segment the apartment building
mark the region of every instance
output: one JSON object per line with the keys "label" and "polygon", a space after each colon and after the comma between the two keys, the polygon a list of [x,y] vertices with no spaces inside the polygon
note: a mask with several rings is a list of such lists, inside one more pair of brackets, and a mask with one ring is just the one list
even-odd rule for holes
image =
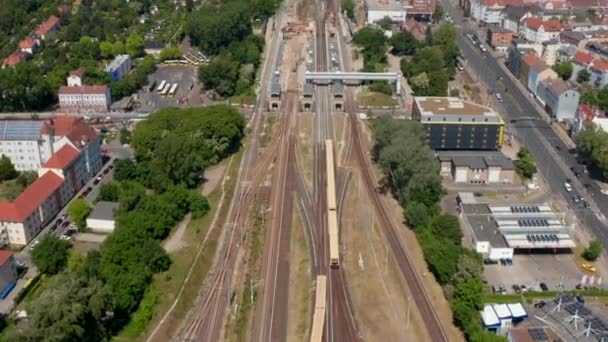
{"label": "apartment building", "polygon": [[99,85],[91,86],[83,85],[81,86],[61,86],[58,93],[59,97],[59,103],[62,110],[71,111],[84,111],[88,110],[93,111],[107,111],[111,104],[111,99],[110,88],[104,85]]}
{"label": "apartment building", "polygon": [[412,115],[412,119],[420,121],[425,128],[428,145],[435,150],[496,150],[502,147],[504,131],[504,122],[497,112],[490,108],[454,97],[415,97]]}
{"label": "apartment building", "polygon": [[113,81],[117,81],[122,79],[128,74],[132,67],[132,61],[129,55],[120,55],[116,56],[114,60],[107,66],[105,70]]}

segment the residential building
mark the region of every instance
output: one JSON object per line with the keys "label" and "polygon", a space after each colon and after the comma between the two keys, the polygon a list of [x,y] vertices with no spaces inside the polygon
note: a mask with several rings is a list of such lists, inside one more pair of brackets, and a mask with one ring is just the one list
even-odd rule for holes
{"label": "residential building", "polygon": [[584,104],[580,104],[575,115],[574,121],[572,125],[572,136],[576,136],[581,131],[591,125],[594,125],[600,129],[608,132],[608,119],[605,114],[605,113],[598,110],[593,110]]}
{"label": "residential building", "polygon": [[144,44],[144,50],[146,54],[156,56],[160,55],[161,51],[166,47],[166,44],[161,42],[153,41],[145,41]]}
{"label": "residential building", "polygon": [[42,135],[48,134],[53,136],[55,140],[52,144],[59,144],[63,141],[67,142],[44,163],[38,171],[39,178],[12,202],[0,201],[0,242],[16,245],[25,245],[41,231],[82,187],[92,177],[100,170],[102,165],[101,158],[100,139],[94,131],[79,118],[67,117],[59,117],[53,122],[46,123],[42,128]]}
{"label": "residential building", "polygon": [[580,32],[566,31],[562,31],[559,36],[559,40],[563,43],[572,45],[578,48],[583,48],[585,43],[588,39],[585,33]]}
{"label": "residential building", "polygon": [[508,5],[502,10],[501,15],[501,21],[500,26],[503,28],[513,32],[519,32],[520,25],[526,18],[534,16],[539,12],[540,12],[540,8],[535,5],[524,4],[526,5]]}
{"label": "residential building", "polygon": [[421,18],[421,17],[429,19],[434,11],[436,6],[436,0],[413,0],[410,2],[410,6],[407,10],[407,15],[416,17]]}
{"label": "residential building", "polygon": [[18,50],[8,56],[4,59],[2,64],[2,68],[15,66],[16,65],[27,60],[28,56],[28,53]]}
{"label": "residential building", "polygon": [[591,74],[590,77],[590,83],[596,87],[603,88],[608,82],[608,62],[601,59],[595,59],[591,64],[589,69]]}
{"label": "residential building", "polygon": [[89,166],[93,169],[92,174],[96,173],[101,162],[100,140],[95,131],[80,118],[64,116],[45,121],[21,120],[0,120],[0,153],[9,157],[18,171],[35,171],[41,168],[43,163],[50,159],[53,154],[67,144],[85,152],[86,157],[90,159]]}
{"label": "residential building", "polygon": [[497,51],[506,52],[513,39],[515,32],[511,31],[507,29],[496,26],[490,26],[487,31],[487,41],[490,46]]}
{"label": "residential building", "polygon": [[414,97],[412,118],[421,122],[426,131],[426,138],[430,147],[435,150],[498,150],[503,144],[504,122],[498,114],[490,108],[454,97]]}
{"label": "residential building", "polygon": [[10,292],[14,287],[18,278],[15,259],[12,252],[0,250],[0,299],[4,299]]}
{"label": "residential building", "polygon": [[528,87],[530,71],[535,64],[540,62],[539,57],[533,53],[529,53],[523,57],[520,64],[519,73],[520,74],[516,74],[521,83]]}
{"label": "residential building", "polygon": [[105,85],[88,86],[84,85],[82,86],[61,86],[58,93],[60,106],[62,110],[73,111],[84,111],[88,110],[93,111],[107,111],[111,104],[111,99],[110,88]]}
{"label": "residential building", "polygon": [[63,178],[53,172],[48,172],[36,180],[22,193],[12,202],[4,201],[0,201],[0,242],[7,243],[13,245],[25,245],[40,232],[45,225],[49,223],[53,218],[67,202],[69,198],[65,190]]}
{"label": "residential building", "polygon": [[116,56],[114,60],[107,66],[105,70],[113,81],[117,81],[123,78],[128,74],[132,67],[132,62],[130,56],[125,54],[126,55],[120,55]]}
{"label": "residential building", "polygon": [[491,260],[512,259],[514,250],[524,250],[529,252],[550,250],[554,252],[573,249],[576,245],[573,239],[574,228],[564,223],[563,214],[555,211],[547,203],[533,204],[498,204],[478,203],[474,196],[467,196],[471,193],[459,194],[459,212],[463,228],[469,233],[464,236],[468,236],[474,249],[485,257]]}
{"label": "residential building", "polygon": [[557,39],[562,31],[566,31],[571,30],[569,26],[560,22],[561,21],[555,19],[543,21],[542,19],[535,17],[530,17],[525,19],[519,29],[519,37],[530,41],[540,43],[554,39]]}
{"label": "residential building", "polygon": [[581,70],[589,70],[592,62],[596,59],[594,56],[588,53],[580,51],[577,51],[571,61],[573,67],[573,71],[571,79],[576,81],[577,76]]}
{"label": "residential building", "polygon": [[49,33],[54,32],[58,30],[60,26],[60,19],[52,14],[45,22],[41,23],[35,31],[34,36],[38,41],[43,40],[45,40]]}
{"label": "residential building", "polygon": [[534,95],[538,95],[538,84],[542,81],[549,79],[554,79],[558,77],[557,73],[553,70],[547,66],[545,62],[541,60],[537,60],[535,63],[530,66],[528,77],[527,87]]}
{"label": "residential building", "polygon": [[541,55],[542,60],[550,67],[556,64],[558,57],[558,52],[562,45],[558,40],[554,39],[552,40],[546,41],[542,43],[543,47],[543,51]]}
{"label": "residential building", "polygon": [[67,79],[67,85],[70,87],[79,87],[83,85],[84,76],[85,72],[84,68],[79,68],[79,69],[71,71]]}
{"label": "residential building", "polygon": [[475,19],[487,25],[499,25],[503,19],[501,14],[507,5],[523,5],[524,1],[522,0],[470,0],[470,15]]}
{"label": "residential building", "polygon": [[366,18],[366,24],[371,24],[376,22],[386,17],[391,18],[393,22],[397,23],[401,23],[405,22],[406,18],[406,10],[404,5],[400,1],[396,0],[365,0]]}
{"label": "residential building", "polygon": [[[520,79],[522,83],[527,84],[527,66],[529,67],[531,61],[525,61],[524,59],[534,58],[537,59],[542,53],[543,44],[526,42],[519,39],[513,39],[512,42],[507,51],[507,66],[512,73]],[[529,55],[533,55],[536,57],[525,57]],[[522,79],[522,74],[526,74],[524,76]],[[523,65],[528,62],[528,65]]]}
{"label": "residential building", "polygon": [[512,184],[515,178],[515,174],[513,162],[500,151],[439,151],[436,153],[441,165],[440,172],[443,178],[451,180],[455,183],[484,184]]}
{"label": "residential building", "polygon": [[557,78],[555,79],[547,79],[539,83],[538,97],[540,101],[544,103],[546,111],[559,121],[573,121],[578,107],[579,105],[580,95],[570,83]]}
{"label": "residential building", "polygon": [[37,44],[35,40],[34,39],[30,37],[26,37],[25,39],[21,41],[19,45],[20,51],[31,54],[35,53],[34,52],[34,50]]}
{"label": "residential building", "polygon": [[86,221],[87,228],[97,232],[108,233],[112,233],[115,227],[115,213],[117,209],[118,211],[119,204],[114,202],[100,201],[95,204],[94,209],[87,218]]}

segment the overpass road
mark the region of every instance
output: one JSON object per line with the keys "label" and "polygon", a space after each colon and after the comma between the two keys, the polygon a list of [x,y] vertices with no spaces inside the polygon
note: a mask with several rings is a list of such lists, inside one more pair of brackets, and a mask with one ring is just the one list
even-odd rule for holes
{"label": "overpass road", "polygon": [[[547,193],[551,195],[552,199],[564,199],[568,203],[569,213],[576,215],[577,223],[585,226],[608,247],[608,222],[602,212],[608,212],[608,197],[601,193],[599,185],[588,176],[582,173],[577,177],[571,172],[572,167],[582,170],[582,166],[568,150],[568,146],[564,143],[543,116],[532,103],[529,94],[521,89],[500,64],[502,62],[474,46],[466,35],[475,33],[473,29],[468,28],[462,17],[460,10],[447,0],[443,0],[443,4],[459,27],[457,41],[467,65],[478,76],[480,81],[492,94],[501,93],[504,101],[501,103],[493,99],[491,106],[498,110],[507,123],[507,129],[513,133],[523,145],[527,146],[536,158],[537,165],[548,185]],[[564,184],[567,179],[571,179],[575,192],[583,196],[590,204],[591,208],[587,209],[574,203],[572,199],[572,194],[565,189]]]}

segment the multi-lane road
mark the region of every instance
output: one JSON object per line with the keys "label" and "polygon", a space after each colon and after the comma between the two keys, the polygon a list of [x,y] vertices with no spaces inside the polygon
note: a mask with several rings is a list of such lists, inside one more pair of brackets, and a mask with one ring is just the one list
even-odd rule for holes
{"label": "multi-lane road", "polygon": [[[539,169],[543,175],[548,187],[547,192],[553,196],[559,196],[566,200],[571,214],[575,214],[578,221],[589,229],[608,246],[608,222],[601,212],[608,212],[608,197],[600,192],[600,187],[587,175],[582,172],[582,166],[547,121],[546,115],[541,114],[531,102],[533,101],[528,92],[524,92],[516,82],[499,63],[503,62],[475,47],[466,35],[476,33],[462,17],[461,12],[451,2],[444,0],[445,6],[459,28],[457,41],[467,65],[474,73],[490,92],[492,106],[498,110],[507,123],[507,128],[534,154]],[[572,193],[566,190],[564,184],[568,178],[572,180],[574,191],[583,196],[590,205],[589,210],[572,200]],[[502,93],[503,102],[498,102],[495,93]],[[579,177],[575,176],[571,170],[572,166],[579,172]]]}

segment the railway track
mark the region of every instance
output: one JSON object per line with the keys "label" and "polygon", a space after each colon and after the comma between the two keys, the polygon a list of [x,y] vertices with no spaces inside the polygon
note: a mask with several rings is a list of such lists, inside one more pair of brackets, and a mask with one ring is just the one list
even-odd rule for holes
{"label": "railway track", "polygon": [[[214,265],[206,278],[201,294],[179,334],[177,341],[207,341],[214,342],[222,339],[225,312],[230,300],[232,286],[231,280],[238,254],[240,243],[244,235],[248,217],[247,213],[254,196],[252,184],[260,181],[274,157],[271,149],[267,149],[257,165],[260,152],[259,137],[263,130],[262,109],[265,105],[265,99],[268,88],[268,83],[276,57],[279,34],[275,34],[271,43],[269,53],[264,63],[263,67],[260,91],[252,119],[248,125],[251,129],[249,145],[245,147],[244,157],[240,166],[238,180],[223,229],[221,243],[214,259]],[[278,31],[281,26],[285,2],[278,13]]]}
{"label": "railway track", "polygon": [[432,304],[414,267],[401,238],[386,209],[376,189],[371,163],[366,155],[366,150],[361,142],[360,131],[358,127],[359,121],[354,112],[350,111],[349,115],[351,134],[353,138],[352,145],[352,155],[362,172],[363,182],[373,205],[381,226],[386,236],[393,254],[397,262],[398,267],[406,281],[410,291],[424,323],[431,340],[439,342],[448,340],[443,328],[433,308]]}

